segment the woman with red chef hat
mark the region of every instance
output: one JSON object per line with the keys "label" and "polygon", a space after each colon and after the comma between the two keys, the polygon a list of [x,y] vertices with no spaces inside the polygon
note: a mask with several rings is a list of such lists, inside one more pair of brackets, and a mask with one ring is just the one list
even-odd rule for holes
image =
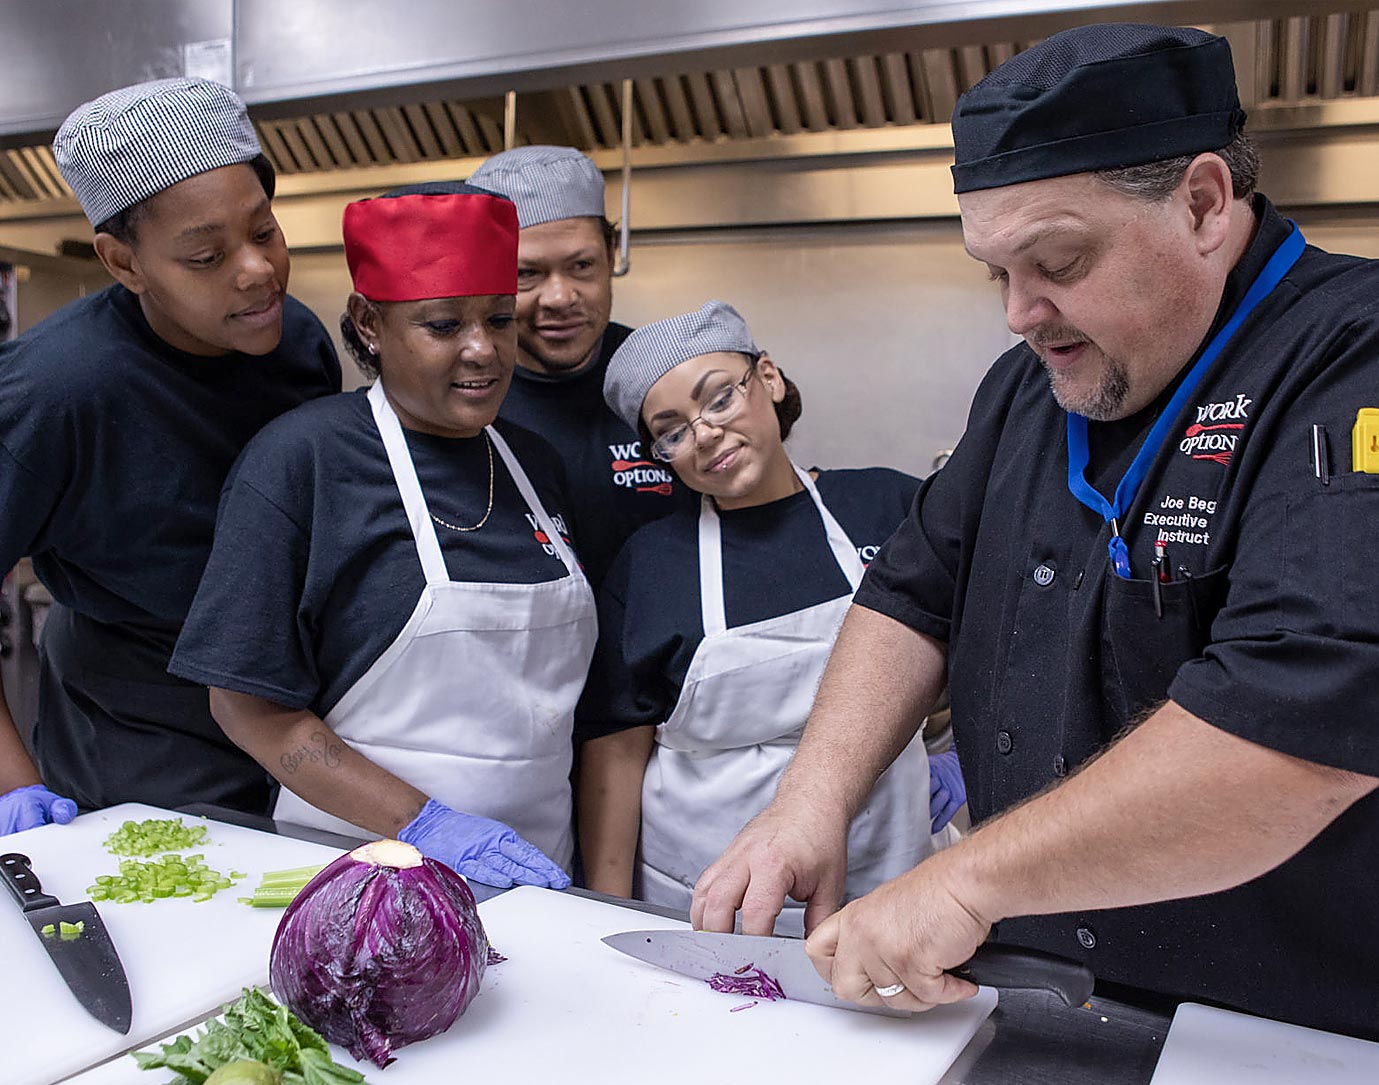
{"label": "woman with red chef hat", "polygon": [[510,200],[482,189],[450,183],[412,186],[346,206],[344,246],[354,286],[342,324],[345,341],[374,385],[297,409],[265,429],[246,449],[226,485],[211,559],[169,669],[211,687],[211,712],[228,734],[280,783],[274,817],[354,835],[395,836],[483,883],[565,886],[572,857],[570,774],[572,718],[596,639],[594,599],[568,541],[565,479],[556,454],[543,439],[496,417],[514,368],[518,217]]}

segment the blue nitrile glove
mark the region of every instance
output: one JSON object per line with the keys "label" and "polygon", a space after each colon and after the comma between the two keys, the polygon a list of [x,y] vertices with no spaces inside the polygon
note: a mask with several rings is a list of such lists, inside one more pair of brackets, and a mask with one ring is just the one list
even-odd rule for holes
{"label": "blue nitrile glove", "polygon": [[428,800],[416,818],[398,834],[398,839],[416,847],[424,854],[444,863],[465,877],[494,887],[505,888],[517,884],[563,889],[570,885],[570,877],[540,850],[503,823],[481,816],[458,812],[434,800]]}
{"label": "blue nitrile glove", "polygon": [[929,757],[930,803],[931,831],[936,834],[947,825],[957,811],[966,801],[966,792],[956,751],[951,749],[941,754]]}
{"label": "blue nitrile glove", "polygon": [[0,796],[0,836],[40,826],[49,823],[64,825],[72,821],[77,813],[77,806],[73,800],[56,795],[41,784],[20,787]]}

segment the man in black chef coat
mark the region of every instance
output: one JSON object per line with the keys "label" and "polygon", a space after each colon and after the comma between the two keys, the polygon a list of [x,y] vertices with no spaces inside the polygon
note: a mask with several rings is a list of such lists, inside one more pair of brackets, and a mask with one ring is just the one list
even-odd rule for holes
{"label": "man in black chef coat", "polygon": [[[955,176],[967,249],[999,282],[1010,328],[1026,340],[997,361],[977,392],[963,442],[921,490],[910,517],[871,566],[840,636],[805,736],[774,802],[700,879],[693,910],[698,925],[726,931],[740,906],[746,931],[765,930],[785,894],[810,901],[810,953],[840,996],[914,1010],[972,995],[972,985],[947,974],[989,936],[1083,960],[1101,979],[1329,1029],[1379,1038],[1379,942],[1369,933],[1379,905],[1373,862],[1379,851],[1379,565],[1373,555],[1379,480],[1350,455],[1357,410],[1379,401],[1379,264],[1312,249],[1254,188],[1255,172],[1226,41],[1192,29],[1100,25],[1061,33],[1007,62],[962,97],[954,116]],[[977,832],[839,912],[847,819],[943,687],[951,679],[954,732]]]}
{"label": "man in black chef coat", "polygon": [[606,407],[601,390],[610,357],[632,331],[611,320],[614,229],[605,217],[603,176],[594,163],[575,148],[539,145],[515,148],[489,158],[470,178],[471,183],[508,196],[517,206],[520,227],[517,320],[519,339],[518,366],[499,415],[542,435],[558,450],[566,468],[574,501],[581,564],[596,589],[626,538],[643,524],[670,512],[677,499],[690,499],[672,472],[643,453],[637,433]]}
{"label": "man in black chef coat", "polygon": [[166,674],[168,659],[208,558],[220,488],[239,450],[266,422],[304,401],[340,389],[340,369],[328,335],[313,314],[286,293],[289,255],[271,208],[274,178],[241,100],[229,89],[206,80],[170,79],[119,89],[77,109],[54,139],[54,157],[95,230],[95,248],[116,285],[70,304],[0,350],[0,572],[27,555],[56,601],[43,628],[35,764],[29,760],[0,691],[0,834],[71,818],[76,810],[136,800],[170,807],[203,800],[263,813],[270,797],[267,773],[229,741],[210,716],[205,687]]}

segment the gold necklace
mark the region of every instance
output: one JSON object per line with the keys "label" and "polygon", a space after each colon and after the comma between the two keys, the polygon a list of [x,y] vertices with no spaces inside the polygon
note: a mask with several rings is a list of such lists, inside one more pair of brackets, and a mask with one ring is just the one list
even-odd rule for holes
{"label": "gold necklace", "polygon": [[494,467],[492,442],[485,428],[484,433],[488,457],[489,476],[488,491],[488,503],[486,511],[478,523],[468,527],[452,524],[430,513],[431,519],[438,525],[457,532],[472,532],[481,528],[488,520],[493,509],[494,491]]}

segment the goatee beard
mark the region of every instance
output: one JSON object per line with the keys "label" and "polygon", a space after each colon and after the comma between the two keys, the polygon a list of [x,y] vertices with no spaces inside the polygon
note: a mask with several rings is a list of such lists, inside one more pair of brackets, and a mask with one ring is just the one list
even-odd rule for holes
{"label": "goatee beard", "polygon": [[1130,384],[1126,367],[1121,361],[1105,355],[1105,365],[1094,386],[1088,391],[1079,395],[1073,394],[1070,389],[1063,387],[1061,377],[1045,364],[1045,370],[1053,396],[1060,407],[1066,411],[1081,415],[1092,421],[1111,421],[1122,417],[1124,403],[1130,390]]}

